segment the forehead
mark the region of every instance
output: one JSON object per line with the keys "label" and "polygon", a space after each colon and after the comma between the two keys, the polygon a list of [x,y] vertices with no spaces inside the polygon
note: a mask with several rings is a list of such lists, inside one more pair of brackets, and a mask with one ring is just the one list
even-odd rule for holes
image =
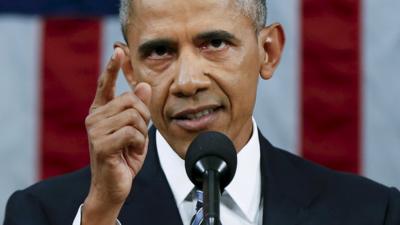
{"label": "forehead", "polygon": [[243,15],[236,3],[236,0],[133,0],[134,4],[133,18],[131,18],[130,28],[138,39],[153,38],[159,36],[164,36],[168,34],[179,33],[189,33],[202,32],[207,29],[220,29],[231,30],[245,26],[252,26],[251,20]]}
{"label": "forehead", "polygon": [[136,15],[145,14],[149,13],[155,16],[167,16],[171,12],[180,13],[178,14],[184,13],[183,14],[194,11],[199,12],[206,10],[214,9],[226,11],[236,8],[235,0],[133,0],[133,6]]}

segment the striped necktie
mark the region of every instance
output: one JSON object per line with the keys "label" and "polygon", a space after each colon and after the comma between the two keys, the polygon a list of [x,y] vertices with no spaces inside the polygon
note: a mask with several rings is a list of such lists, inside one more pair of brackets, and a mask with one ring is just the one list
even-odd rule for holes
{"label": "striped necktie", "polygon": [[204,217],[203,208],[203,191],[199,190],[196,190],[196,196],[197,200],[196,207],[196,212],[191,221],[190,225],[202,225]]}

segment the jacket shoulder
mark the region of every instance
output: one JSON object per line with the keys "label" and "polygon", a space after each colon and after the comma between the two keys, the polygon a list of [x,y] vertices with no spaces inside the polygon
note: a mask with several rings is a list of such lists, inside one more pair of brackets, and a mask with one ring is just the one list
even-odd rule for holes
{"label": "jacket shoulder", "polygon": [[72,224],[72,221],[79,207],[83,202],[88,192],[90,185],[90,170],[87,166],[86,168],[67,174],[48,179],[37,183],[23,190],[19,190],[12,194],[7,203],[4,225],[13,224]]}
{"label": "jacket shoulder", "polygon": [[310,177],[312,182],[319,182],[323,183],[323,191],[331,191],[336,193],[340,193],[341,195],[352,194],[351,196],[357,196],[357,194],[361,195],[366,194],[370,195],[376,193],[376,195],[381,195],[381,197],[388,194],[391,189],[384,185],[365,177],[355,174],[333,170],[310,161],[288,152],[280,149],[276,149],[276,151],[279,151],[282,156],[288,160],[295,169],[306,176]]}
{"label": "jacket shoulder", "polygon": [[296,172],[297,176],[300,176],[305,188],[317,190],[315,197],[310,202],[309,207],[314,214],[322,215],[326,218],[334,217],[343,219],[343,224],[351,223],[356,224],[373,224],[400,225],[400,193],[395,187],[388,187],[365,177],[354,174],[336,171],[322,166],[280,149],[275,148],[273,151],[285,160],[289,163]]}

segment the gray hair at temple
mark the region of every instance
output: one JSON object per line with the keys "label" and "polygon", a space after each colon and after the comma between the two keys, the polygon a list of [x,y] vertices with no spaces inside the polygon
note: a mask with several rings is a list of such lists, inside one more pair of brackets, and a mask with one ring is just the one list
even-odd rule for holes
{"label": "gray hair at temple", "polygon": [[[244,15],[249,17],[252,19],[257,32],[261,30],[265,26],[267,13],[266,0],[236,0],[237,4],[242,11]],[[121,27],[126,42],[127,40],[126,35],[128,30],[128,26],[132,17],[133,6],[131,2],[135,0],[120,0],[120,13],[119,11]]]}

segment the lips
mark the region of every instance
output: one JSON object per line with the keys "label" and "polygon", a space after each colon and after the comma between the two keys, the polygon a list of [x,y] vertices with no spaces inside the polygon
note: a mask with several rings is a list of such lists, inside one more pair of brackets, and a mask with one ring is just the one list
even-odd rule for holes
{"label": "lips", "polygon": [[191,113],[189,112],[184,112],[179,114],[182,114],[175,117],[173,118],[177,119],[183,119],[194,120],[199,119],[204,116],[206,116],[214,112],[216,110],[213,108],[208,108],[210,109],[206,109],[196,112]]}
{"label": "lips", "polygon": [[192,108],[186,109],[173,114],[172,119],[178,126],[186,130],[192,131],[196,131],[204,129],[211,126],[216,119],[218,113],[222,107],[218,105],[207,105],[202,107]]}

